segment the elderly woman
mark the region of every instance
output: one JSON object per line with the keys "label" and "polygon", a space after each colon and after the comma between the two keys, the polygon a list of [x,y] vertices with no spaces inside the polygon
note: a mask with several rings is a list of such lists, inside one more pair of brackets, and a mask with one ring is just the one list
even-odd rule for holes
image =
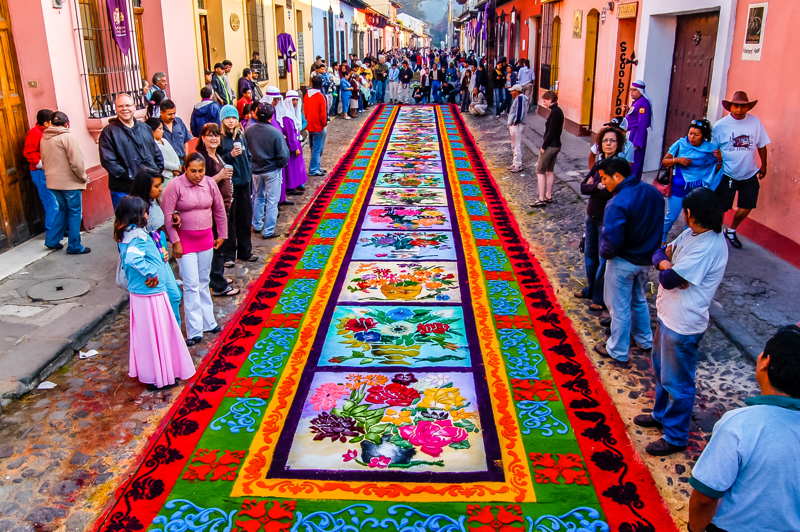
{"label": "elderly woman", "polygon": [[[211,177],[216,183],[223,199],[226,213],[226,220],[231,208],[233,200],[233,166],[223,160],[220,148],[221,144],[221,134],[220,127],[215,123],[208,123],[203,127],[196,151],[204,157],[207,176]],[[231,285],[231,280],[225,278],[224,273],[225,256],[222,249],[215,248],[213,256],[210,274],[210,286],[213,296],[235,296],[241,291]],[[214,226],[215,233],[219,233],[221,228]],[[232,106],[224,106],[235,111]],[[226,235],[227,233],[227,220],[226,222]]]}
{"label": "elderly woman", "polygon": [[304,190],[304,185],[307,180],[307,174],[303,157],[302,142],[300,132],[303,128],[303,118],[299,95],[297,91],[291,90],[286,93],[286,99],[279,105],[278,114],[290,154],[289,162],[284,171],[286,186],[286,194],[291,195],[301,195]]}
{"label": "elderly woman", "polygon": [[161,205],[165,215],[165,225],[168,236],[173,245],[173,255],[177,260],[183,285],[184,305],[188,346],[201,342],[203,333],[217,333],[220,329],[215,318],[209,287],[213,251],[219,248],[227,237],[227,218],[222,195],[214,177],[207,175],[206,160],[201,153],[193,153],[186,158],[186,172],[170,182],[163,194]]}
{"label": "elderly woman", "polygon": [[681,214],[683,199],[691,190],[704,186],[708,186],[710,180],[715,173],[719,161],[713,153],[719,148],[716,143],[711,142],[711,123],[705,119],[697,119],[690,122],[687,135],[677,140],[669,149],[662,161],[663,166],[673,168],[673,173],[670,194],[667,198],[662,241],[666,244],[671,227]]}

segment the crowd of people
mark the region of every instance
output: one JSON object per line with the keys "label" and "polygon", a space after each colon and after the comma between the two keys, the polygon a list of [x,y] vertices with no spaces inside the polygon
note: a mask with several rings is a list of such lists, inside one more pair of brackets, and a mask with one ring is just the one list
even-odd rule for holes
{"label": "crowd of people", "polygon": [[[257,51],[233,88],[231,61],[218,62],[207,74],[188,126],[179,117],[164,73],[156,73],[145,89],[147,120],[136,120],[134,99],[124,92],[115,99],[116,114],[99,135],[100,162],[108,174],[110,199],[115,209],[114,236],[120,257],[116,281],[130,293],[130,375],[153,388],[170,387],[196,371],[187,348],[220,331],[212,297],[234,296],[241,290],[225,272],[237,262],[254,263],[261,259],[253,253],[252,234],[275,239],[280,209],[305,192],[307,177],[327,174],[321,165],[329,121],[336,116],[348,120],[378,103],[453,103],[467,114],[505,116],[512,146],[512,172],[522,172],[526,114],[536,102],[549,111],[535,167],[537,200],[531,207],[544,208],[553,203],[556,164],[565,120],[555,90],[537,94],[534,72],[526,59],[489,61],[457,50],[405,49],[329,64],[319,56],[311,67],[309,88],[285,93],[258,80],[260,65]],[[643,80],[631,84],[632,103],[627,113],[603,125],[589,151],[587,172],[579,190],[588,198],[582,243],[587,283],[574,296],[585,300],[608,332],[608,340],[593,347],[598,354],[624,367],[632,350],[651,353],[656,389],[652,411],[634,417],[633,424],[662,432],[645,450],[660,457],[686,449],[688,443],[700,342],[709,324],[709,307],[726,269],[729,247],[742,247],[735,230],[756,205],[760,184],[767,172],[767,132],[750,110],[757,104],[740,91],[722,105],[730,113],[713,125],[701,116],[687,124],[687,134],[669,146],[654,186],[641,180],[652,111]],[[793,458],[779,466],[779,456],[800,443],[800,328],[791,325],[776,332],[756,364],[756,376],[764,394],[721,419],[691,478],[690,530],[800,530],[800,461]],[[25,142],[25,155],[45,213],[46,248],[60,250],[66,234],[68,254],[90,253],[80,240],[81,192],[88,185],[85,164],[64,112],[42,109]],[[652,267],[657,271],[656,330],[652,331],[646,289]],[[762,497],[781,502],[782,512],[755,513],[752,503]],[[739,198],[731,227],[724,228],[722,217]],[[683,229],[670,240],[671,230],[681,217]],[[302,153],[305,142],[311,151],[308,165]],[[179,279],[175,275],[169,259],[176,259]]]}

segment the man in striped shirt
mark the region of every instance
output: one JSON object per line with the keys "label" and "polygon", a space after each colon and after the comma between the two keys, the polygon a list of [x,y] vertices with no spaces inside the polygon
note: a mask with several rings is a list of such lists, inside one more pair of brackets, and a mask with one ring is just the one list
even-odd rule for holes
{"label": "man in striped shirt", "polygon": [[516,84],[510,88],[511,95],[513,99],[511,106],[508,113],[508,119],[507,123],[510,133],[513,157],[512,165],[509,170],[516,173],[522,171],[522,142],[524,127],[524,121],[528,111],[529,105],[528,99],[522,92],[522,85]]}

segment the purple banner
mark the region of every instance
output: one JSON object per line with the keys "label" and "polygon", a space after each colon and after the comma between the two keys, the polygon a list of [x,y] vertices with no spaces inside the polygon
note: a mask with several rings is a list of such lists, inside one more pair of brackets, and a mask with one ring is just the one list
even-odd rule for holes
{"label": "purple banner", "polygon": [[128,19],[128,11],[127,0],[106,0],[110,26],[113,37],[122,54],[126,55],[130,52],[131,46],[131,38],[130,25]]}
{"label": "purple banner", "polygon": [[286,60],[287,72],[292,73],[292,60],[297,56],[293,53],[297,51],[291,35],[287,33],[282,33],[277,36],[277,43],[279,52]]}

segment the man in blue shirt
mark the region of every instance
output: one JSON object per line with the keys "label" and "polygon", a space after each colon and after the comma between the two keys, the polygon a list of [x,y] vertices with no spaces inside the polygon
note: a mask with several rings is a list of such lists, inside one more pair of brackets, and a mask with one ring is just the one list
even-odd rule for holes
{"label": "man in blue shirt", "polygon": [[664,199],[653,186],[642,182],[632,172],[630,162],[618,157],[603,159],[598,168],[603,184],[613,196],[605,208],[603,227],[599,242],[599,255],[607,260],[604,289],[604,299],[611,317],[611,334],[605,345],[599,343],[594,348],[597,353],[627,365],[631,334],[640,350],[649,351],[652,347],[653,337],[645,291],[652,255],[660,247],[664,213]]}
{"label": "man in blue shirt", "polygon": [[800,530],[800,413],[800,327],[792,325],[780,328],[768,342],[756,362],[756,376],[762,395],[745,400],[748,406],[727,412],[715,425],[712,437],[693,470],[690,483],[694,489],[690,499],[688,531],[707,531],[787,532]]}
{"label": "man in blue shirt", "polygon": [[187,142],[193,138],[182,119],[176,116],[176,105],[172,100],[166,99],[161,102],[160,107],[160,118],[163,125],[164,133],[164,137],[171,145],[182,162],[186,155],[185,146]]}

